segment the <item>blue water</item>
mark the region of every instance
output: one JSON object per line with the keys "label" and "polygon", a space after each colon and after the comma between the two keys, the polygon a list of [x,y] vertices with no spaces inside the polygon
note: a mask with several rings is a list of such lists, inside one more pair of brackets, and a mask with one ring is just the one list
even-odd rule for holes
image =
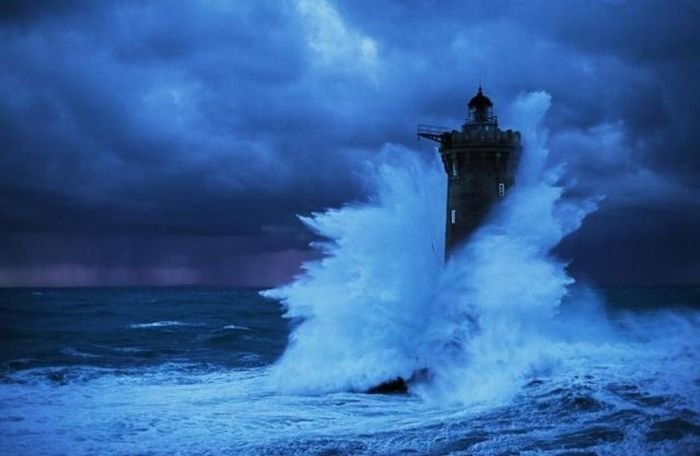
{"label": "blue water", "polygon": [[[469,404],[431,400],[430,395],[380,396],[349,392],[298,395],[278,391],[268,380],[269,368],[285,349],[291,322],[282,318],[283,309],[274,301],[260,297],[256,289],[0,289],[0,340],[0,454],[549,454],[696,454],[700,449],[700,369],[698,364],[700,295],[699,287],[669,287],[665,288],[613,288],[603,290],[605,316],[618,336],[584,343],[573,362],[533,374],[515,395],[497,401]],[[577,313],[575,302],[562,306],[562,316]]]}
{"label": "blue water", "polygon": [[2,289],[2,359],[15,369],[84,365],[123,369],[141,368],[169,363],[187,363],[201,367],[210,364],[220,367],[254,367],[268,364],[278,357],[286,344],[287,324],[280,317],[279,306],[258,296],[258,289],[130,289]]}

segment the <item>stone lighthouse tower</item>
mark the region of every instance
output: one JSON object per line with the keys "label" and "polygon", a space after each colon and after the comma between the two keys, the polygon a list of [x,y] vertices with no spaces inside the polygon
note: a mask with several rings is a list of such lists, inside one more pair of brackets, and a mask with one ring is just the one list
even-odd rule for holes
{"label": "stone lighthouse tower", "polygon": [[460,131],[422,125],[418,126],[418,136],[440,143],[439,151],[448,177],[448,192],[447,196],[445,253],[446,257],[474,231],[484,219],[493,205],[506,195],[507,191],[514,183],[520,152],[520,133],[516,131],[499,129],[497,118],[493,112],[493,104],[479,86],[477,93],[468,103],[468,118]]}

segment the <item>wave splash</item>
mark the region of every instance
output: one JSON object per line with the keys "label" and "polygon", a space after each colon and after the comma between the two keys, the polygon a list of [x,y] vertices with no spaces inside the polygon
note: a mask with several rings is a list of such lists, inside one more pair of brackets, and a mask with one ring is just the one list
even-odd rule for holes
{"label": "wave splash", "polygon": [[500,396],[520,385],[532,373],[549,365],[558,354],[550,338],[553,318],[573,279],[566,274],[565,263],[549,254],[564,236],[577,229],[586,215],[597,208],[594,200],[572,200],[563,197],[563,188],[557,185],[560,170],[547,168],[546,132],[538,127],[550,104],[550,96],[542,91],[522,95],[511,107],[512,126],[521,131],[525,145],[515,187],[480,229],[444,263],[443,258],[446,181],[439,157],[428,163],[414,152],[397,146],[386,146],[381,163],[368,166],[376,189],[370,201],[301,217],[306,226],[325,240],[314,245],[325,257],[303,265],[303,272],[292,284],[263,292],[263,296],[280,300],[286,308],[285,316],[299,322],[291,334],[288,347],[271,372],[271,381],[282,391],[316,393],[344,390],[364,390],[395,376],[410,377],[415,370],[426,367],[434,374],[434,381],[418,392],[464,401],[485,400]]}

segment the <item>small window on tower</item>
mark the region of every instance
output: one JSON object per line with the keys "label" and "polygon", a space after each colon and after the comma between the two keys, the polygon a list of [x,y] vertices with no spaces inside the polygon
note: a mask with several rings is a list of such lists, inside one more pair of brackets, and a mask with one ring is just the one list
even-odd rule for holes
{"label": "small window on tower", "polygon": [[454,209],[452,210],[451,211],[451,224],[455,224],[456,222],[456,210]]}
{"label": "small window on tower", "polygon": [[452,161],[452,176],[457,178],[458,174],[456,161]]}
{"label": "small window on tower", "polygon": [[505,195],[505,184],[503,183],[499,183],[498,185],[498,189],[499,197],[504,197]]}

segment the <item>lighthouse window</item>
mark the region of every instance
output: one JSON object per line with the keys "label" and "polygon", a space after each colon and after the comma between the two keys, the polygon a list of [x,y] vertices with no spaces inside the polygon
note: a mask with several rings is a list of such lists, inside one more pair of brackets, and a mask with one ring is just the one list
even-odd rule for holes
{"label": "lighthouse window", "polygon": [[451,224],[455,224],[456,222],[456,210],[454,209],[452,210],[451,211]]}
{"label": "lighthouse window", "polygon": [[498,189],[499,197],[504,197],[505,193],[505,184],[503,183],[499,183],[498,185]]}
{"label": "lighthouse window", "polygon": [[457,166],[455,161],[452,161],[452,175],[453,177],[457,177],[458,173],[457,170]]}

